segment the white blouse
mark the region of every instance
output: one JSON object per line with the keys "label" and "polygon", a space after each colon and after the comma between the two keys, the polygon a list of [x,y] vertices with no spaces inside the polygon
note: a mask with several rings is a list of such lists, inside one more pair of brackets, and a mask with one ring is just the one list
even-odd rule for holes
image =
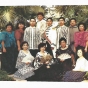
{"label": "white blouse", "polygon": [[26,55],[22,60],[22,62],[27,63],[28,62],[33,63],[31,62],[35,59],[34,58],[31,54],[29,50],[28,51],[27,53],[22,50],[21,51]]}
{"label": "white blouse", "polygon": [[78,58],[76,64],[75,69],[74,67],[73,71],[88,71],[88,60],[87,60],[84,58]]}

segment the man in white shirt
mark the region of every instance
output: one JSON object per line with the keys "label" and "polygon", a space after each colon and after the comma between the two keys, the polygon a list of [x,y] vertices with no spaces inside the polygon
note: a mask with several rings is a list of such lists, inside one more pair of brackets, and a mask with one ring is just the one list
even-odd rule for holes
{"label": "man in white shirt", "polygon": [[36,26],[40,31],[42,41],[43,43],[44,38],[43,34],[46,28],[46,21],[42,18],[44,18],[44,14],[41,12],[40,11],[37,15],[37,19],[38,19]]}
{"label": "man in white shirt", "polygon": [[56,58],[55,51],[56,53],[56,30],[57,29],[53,28],[52,22],[53,24],[53,19],[52,18],[48,18],[47,21],[47,27],[44,34],[45,34],[45,39],[47,40],[46,44],[47,42],[47,51],[52,55],[53,55],[54,58]]}
{"label": "man in white shirt", "polygon": [[40,33],[39,29],[35,27],[36,23],[36,20],[33,18],[31,18],[30,21],[30,26],[25,29],[24,34],[24,41],[27,41],[29,45],[29,49],[31,54],[35,57],[38,51],[38,44],[39,44],[41,40]]}
{"label": "man in white shirt", "polygon": [[70,42],[69,38],[70,40],[69,36],[70,38],[69,33],[69,29],[66,25],[65,27],[65,18],[64,17],[60,17],[58,21],[59,21],[59,27],[57,29],[57,35],[56,42],[57,40],[56,47],[58,50],[59,46],[59,39],[63,37],[67,40],[67,45],[71,44],[70,43]]}

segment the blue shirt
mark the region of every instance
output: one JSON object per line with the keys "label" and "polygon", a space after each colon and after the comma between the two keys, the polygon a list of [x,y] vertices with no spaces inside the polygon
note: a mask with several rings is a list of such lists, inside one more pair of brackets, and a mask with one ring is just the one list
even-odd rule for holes
{"label": "blue shirt", "polygon": [[0,47],[2,47],[1,42],[4,41],[5,43],[6,44],[3,46],[8,47],[14,46],[15,48],[16,44],[15,38],[14,33],[15,32],[8,33],[10,32],[4,31],[0,33]]}

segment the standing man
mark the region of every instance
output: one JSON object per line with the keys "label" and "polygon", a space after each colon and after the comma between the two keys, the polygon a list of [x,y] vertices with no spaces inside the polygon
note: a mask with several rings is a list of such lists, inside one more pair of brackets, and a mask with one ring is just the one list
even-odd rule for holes
{"label": "standing man", "polygon": [[48,52],[52,55],[53,55],[54,58],[56,58],[55,51],[56,53],[56,30],[57,29],[53,28],[52,23],[53,23],[53,19],[52,18],[48,18],[47,21],[47,27],[44,34],[45,34],[45,38],[47,41],[46,40],[47,47],[48,48],[46,48]]}
{"label": "standing man", "polygon": [[24,41],[27,41],[29,45],[29,49],[31,54],[35,57],[38,51],[38,45],[40,42],[40,33],[39,29],[35,27],[36,25],[36,20],[33,18],[31,18],[30,21],[30,26],[25,29],[24,34]]}
{"label": "standing man", "polygon": [[59,21],[59,27],[57,29],[57,35],[56,42],[57,40],[56,47],[58,50],[59,46],[59,40],[62,36],[63,37],[67,40],[67,45],[71,44],[70,43],[69,38],[69,29],[66,25],[65,27],[65,18],[64,17],[60,17],[58,21]]}
{"label": "standing man", "polygon": [[37,15],[37,19],[38,19],[36,27],[40,30],[40,31],[42,42],[44,41],[44,37],[43,34],[46,28],[46,21],[42,18],[44,18],[44,14],[41,12],[40,11]]}
{"label": "standing man", "polygon": [[74,33],[78,31],[78,27],[76,25],[76,19],[75,18],[71,18],[70,21],[69,31],[70,33],[70,45],[73,51],[74,51]]}

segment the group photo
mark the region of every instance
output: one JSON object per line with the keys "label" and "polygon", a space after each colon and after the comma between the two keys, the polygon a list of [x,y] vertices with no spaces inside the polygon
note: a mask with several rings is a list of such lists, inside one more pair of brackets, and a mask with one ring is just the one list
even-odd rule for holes
{"label": "group photo", "polygon": [[40,82],[88,82],[88,5],[37,5],[33,6],[32,5],[28,6],[0,6],[0,57],[0,81],[30,81],[35,82],[33,81]]}

